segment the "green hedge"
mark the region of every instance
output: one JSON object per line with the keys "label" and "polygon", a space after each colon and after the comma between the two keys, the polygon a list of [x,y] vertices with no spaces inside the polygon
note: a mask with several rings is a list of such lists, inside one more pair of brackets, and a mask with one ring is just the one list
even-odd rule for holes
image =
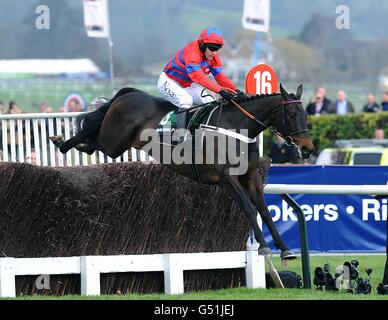
{"label": "green hedge", "polygon": [[[332,147],[335,140],[344,139],[373,139],[375,130],[378,126],[383,126],[386,138],[388,138],[388,112],[383,112],[379,113],[361,113],[342,116],[334,115],[335,114],[316,116],[309,116],[308,119],[310,126],[310,132],[316,149],[314,154],[316,155],[324,148]],[[273,135],[267,130],[264,135],[264,150],[265,155],[268,155],[269,145],[271,139],[273,139]]]}

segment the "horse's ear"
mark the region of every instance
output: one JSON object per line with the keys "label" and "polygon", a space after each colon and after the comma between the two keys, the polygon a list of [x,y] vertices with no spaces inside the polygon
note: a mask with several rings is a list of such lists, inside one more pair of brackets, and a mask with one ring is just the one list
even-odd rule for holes
{"label": "horse's ear", "polygon": [[283,88],[282,84],[280,82],[280,92],[283,98],[286,99],[287,99],[289,95],[288,95],[287,91]]}
{"label": "horse's ear", "polygon": [[297,91],[296,95],[299,100],[300,100],[303,92],[303,87],[301,83],[297,89]]}

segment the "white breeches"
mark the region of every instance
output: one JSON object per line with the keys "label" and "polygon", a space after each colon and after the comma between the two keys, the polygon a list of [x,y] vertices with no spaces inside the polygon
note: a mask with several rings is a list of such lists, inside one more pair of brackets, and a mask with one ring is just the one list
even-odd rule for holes
{"label": "white breeches", "polygon": [[157,85],[161,95],[161,97],[169,101],[180,108],[188,108],[209,102],[214,101],[214,98],[206,91],[203,92],[204,97],[201,96],[201,94],[204,89],[203,87],[195,83],[188,87],[184,88],[179,84],[175,81],[167,76],[163,71],[158,80]]}

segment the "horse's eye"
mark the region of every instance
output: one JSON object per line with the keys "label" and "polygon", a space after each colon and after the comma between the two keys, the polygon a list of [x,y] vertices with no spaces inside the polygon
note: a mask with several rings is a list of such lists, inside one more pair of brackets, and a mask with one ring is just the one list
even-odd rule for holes
{"label": "horse's eye", "polygon": [[289,116],[293,119],[295,119],[297,115],[295,111],[296,110],[290,110],[289,112]]}

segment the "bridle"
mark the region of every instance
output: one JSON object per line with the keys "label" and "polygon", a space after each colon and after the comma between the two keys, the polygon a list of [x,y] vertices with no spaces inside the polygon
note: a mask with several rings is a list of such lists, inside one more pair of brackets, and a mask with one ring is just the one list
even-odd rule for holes
{"label": "bridle", "polygon": [[[288,101],[282,100],[280,104],[282,108],[282,119],[283,133],[282,133],[276,129],[272,129],[271,131],[274,132],[284,139],[285,143],[289,146],[293,145],[297,147],[292,136],[296,135],[296,134],[309,132],[309,130],[307,129],[296,131],[289,132],[286,121],[286,115],[285,106],[289,104],[298,103],[302,103],[302,101],[298,99],[293,99],[295,100],[290,100]],[[265,124],[250,113],[234,100],[230,100],[231,103],[236,107],[246,116],[253,121],[254,121],[265,128],[265,129],[269,129],[270,127]]]}
{"label": "bridle", "polygon": [[285,112],[285,106],[289,104],[296,103],[300,103],[301,105],[302,101],[299,99],[294,99],[296,100],[292,100],[286,101],[282,100],[281,104],[283,117],[282,118],[282,123],[285,135],[285,137],[280,134],[277,130],[275,130],[278,135],[279,135],[284,139],[286,144],[290,146],[295,144],[293,139],[292,136],[302,133],[308,133],[309,131],[308,129],[304,129],[302,130],[289,132],[286,121],[285,122],[286,117]]}

